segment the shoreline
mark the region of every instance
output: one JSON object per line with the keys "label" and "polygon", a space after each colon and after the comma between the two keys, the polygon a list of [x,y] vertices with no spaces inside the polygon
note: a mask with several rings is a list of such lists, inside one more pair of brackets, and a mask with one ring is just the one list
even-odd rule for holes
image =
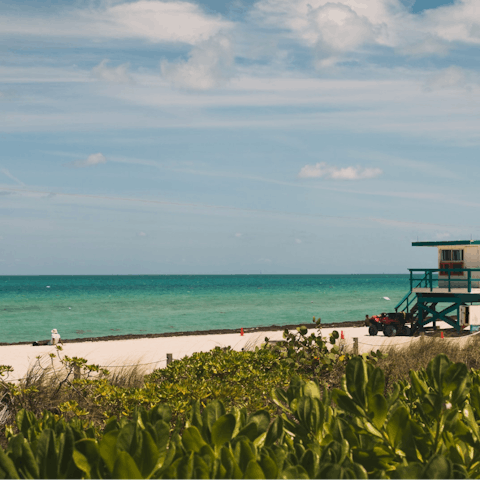
{"label": "shoreline", "polygon": [[[201,330],[178,332],[152,333],[150,334],[134,334],[112,335],[71,339],[61,339],[63,344],[72,343],[94,342],[107,341],[132,340],[155,338],[180,337],[185,336],[221,335],[226,334],[236,334],[240,332],[240,327],[233,329],[223,329]],[[258,332],[291,330],[301,326],[305,326],[310,329],[312,322],[306,322],[297,324],[277,325],[254,327],[244,327],[244,333],[254,333]],[[357,321],[349,321],[321,324],[321,328],[340,328],[361,327],[365,325],[364,319]],[[34,340],[26,341],[11,343],[0,342],[0,346],[10,346],[31,345]],[[43,342],[47,340],[39,340]]]}

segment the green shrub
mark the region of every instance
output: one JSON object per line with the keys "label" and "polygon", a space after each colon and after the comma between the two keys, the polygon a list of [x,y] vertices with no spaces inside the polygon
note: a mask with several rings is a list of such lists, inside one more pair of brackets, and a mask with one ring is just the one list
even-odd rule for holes
{"label": "green shrub", "polygon": [[8,444],[4,452],[0,448],[0,478],[328,478],[478,478],[480,474],[480,371],[469,372],[465,364],[452,362],[444,355],[439,355],[424,369],[410,372],[411,383],[399,382],[386,395],[384,372],[361,357],[352,358],[347,364],[340,388],[331,391],[315,382],[295,378],[287,389],[277,388],[271,397],[283,414],[272,416],[264,408],[251,414],[244,408],[226,408],[222,401],[194,402],[183,423],[172,424],[172,410],[161,403],[151,409],[137,408],[131,418],[111,418],[100,435],[79,419],[66,420],[48,413],[39,419],[23,410],[18,413],[16,421],[18,433],[7,429]]}

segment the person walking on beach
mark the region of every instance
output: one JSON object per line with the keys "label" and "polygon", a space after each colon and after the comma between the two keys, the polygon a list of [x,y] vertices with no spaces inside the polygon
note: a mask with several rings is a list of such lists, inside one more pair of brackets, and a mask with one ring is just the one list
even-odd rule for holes
{"label": "person walking on beach", "polygon": [[54,345],[58,344],[61,340],[60,333],[59,335],[57,329],[52,329],[51,332],[51,340],[50,344],[53,345]]}

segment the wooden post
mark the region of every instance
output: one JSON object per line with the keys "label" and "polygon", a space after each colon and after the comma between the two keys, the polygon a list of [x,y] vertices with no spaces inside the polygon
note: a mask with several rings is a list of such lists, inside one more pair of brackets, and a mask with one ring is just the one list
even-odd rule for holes
{"label": "wooden post", "polygon": [[359,338],[353,338],[354,342],[354,355],[358,355],[359,354],[358,339]]}
{"label": "wooden post", "polygon": [[79,365],[74,365],[74,379],[80,379],[81,377],[81,370]]}
{"label": "wooden post", "polygon": [[167,358],[166,362],[167,366],[172,363],[173,360],[172,355],[171,353],[167,353]]}

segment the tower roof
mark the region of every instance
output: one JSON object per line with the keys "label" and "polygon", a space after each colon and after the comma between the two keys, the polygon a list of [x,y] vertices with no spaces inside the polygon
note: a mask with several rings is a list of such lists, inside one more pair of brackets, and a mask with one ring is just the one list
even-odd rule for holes
{"label": "tower roof", "polygon": [[412,246],[457,246],[480,245],[480,240],[457,240],[453,241],[438,241],[422,242],[416,241],[418,242],[412,242]]}

